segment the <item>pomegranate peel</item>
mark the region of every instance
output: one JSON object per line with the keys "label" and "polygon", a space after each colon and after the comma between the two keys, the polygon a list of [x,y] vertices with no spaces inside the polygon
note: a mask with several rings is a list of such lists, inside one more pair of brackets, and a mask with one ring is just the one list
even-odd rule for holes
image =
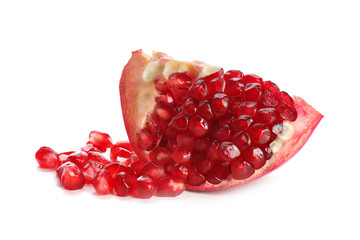
{"label": "pomegranate peel", "polygon": [[[125,126],[131,144],[135,153],[144,161],[150,161],[154,158],[149,156],[150,151],[161,144],[173,152],[176,159],[180,159],[182,163],[190,165],[199,154],[191,154],[192,149],[198,149],[193,144],[211,134],[210,126],[215,122],[224,130],[215,134],[219,140],[214,139],[209,143],[207,156],[218,162],[220,156],[227,161],[216,164],[221,169],[227,170],[232,162],[244,157],[243,146],[250,147],[245,138],[246,134],[238,135],[238,141],[234,144],[226,139],[232,136],[226,131],[245,127],[244,131],[248,132],[255,146],[262,146],[254,154],[261,153],[261,159],[254,165],[254,172],[250,171],[240,176],[249,176],[245,179],[235,179],[228,172],[224,173],[209,171],[214,176],[207,175],[207,181],[202,180],[205,175],[195,169],[191,170],[191,181],[197,184],[186,184],[186,189],[203,191],[223,189],[247,183],[256,179],[274,170],[286,162],[299,151],[311,135],[323,116],[301,98],[296,96],[292,98],[285,92],[281,92],[275,83],[264,81],[256,75],[243,75],[240,71],[232,70],[225,73],[221,68],[212,66],[199,61],[189,62],[183,62],[175,60],[163,53],[154,52],[152,58],[139,50],[133,52],[132,56],[124,68],[119,85],[121,104]],[[247,126],[241,123],[232,124],[232,116],[228,117],[228,113],[233,114],[235,118],[241,116],[249,116],[259,123],[249,123],[253,129],[247,130]],[[221,77],[236,87],[233,92],[223,86],[223,82],[215,78]],[[189,141],[182,136],[187,136],[185,130],[190,122],[192,130],[189,134],[197,139]],[[151,113],[161,107],[162,117],[170,120],[161,122],[157,116]],[[164,103],[178,108],[180,113],[174,113],[163,108]],[[228,151],[227,155],[218,154],[218,149],[221,144],[218,140],[222,142],[229,142],[222,145],[222,149]],[[266,109],[255,115],[258,110],[259,106]],[[240,141],[243,145],[238,150],[236,146]],[[176,149],[180,144],[184,149]],[[276,116],[272,109],[276,107]],[[181,133],[181,139],[175,138]],[[202,118],[198,121],[192,120],[197,118]],[[182,115],[182,108],[186,113]],[[275,128],[272,133],[270,127]],[[197,111],[198,115],[192,117]],[[244,171],[249,167],[245,165]],[[176,129],[175,134],[172,129]]]}

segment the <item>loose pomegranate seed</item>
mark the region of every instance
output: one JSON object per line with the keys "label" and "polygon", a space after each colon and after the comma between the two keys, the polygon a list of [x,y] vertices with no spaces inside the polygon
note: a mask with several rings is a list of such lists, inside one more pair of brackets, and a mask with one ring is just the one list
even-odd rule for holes
{"label": "loose pomegranate seed", "polygon": [[114,147],[120,147],[125,149],[129,151],[129,152],[133,152],[133,150],[132,146],[129,142],[125,141],[118,141],[120,142],[116,142],[113,146]]}
{"label": "loose pomegranate seed", "polygon": [[81,151],[84,152],[94,151],[95,152],[104,152],[107,150],[105,149],[106,150],[101,150],[96,147],[91,143],[87,143],[85,146],[81,147]]}
{"label": "loose pomegranate seed", "polygon": [[93,186],[95,190],[98,195],[104,195],[111,194],[113,193],[114,183],[113,177],[111,175],[106,169],[101,169],[98,174],[93,180]]}
{"label": "loose pomegranate seed", "polygon": [[230,142],[224,142],[220,144],[219,151],[219,156],[225,161],[231,162],[232,161],[240,156],[240,151],[234,143]]}
{"label": "loose pomegranate seed", "polygon": [[147,199],[152,197],[156,192],[155,183],[149,176],[143,175],[138,178],[136,183],[136,187],[132,195],[135,197],[140,198]]}
{"label": "loose pomegranate seed", "polygon": [[142,175],[146,175],[150,177],[151,178],[156,181],[160,179],[161,178],[166,175],[165,172],[164,168],[155,164],[154,162],[149,162],[145,164],[142,170]]}
{"label": "loose pomegranate seed", "polygon": [[63,187],[68,190],[75,190],[83,188],[85,184],[85,179],[82,172],[79,168],[78,166],[71,162],[67,162],[58,167],[57,170],[57,176],[58,176]]}
{"label": "loose pomegranate seed", "polygon": [[189,123],[188,130],[191,135],[197,138],[199,138],[205,136],[209,131],[209,123],[203,118],[199,116],[195,116],[190,118]]}
{"label": "loose pomegranate seed", "polygon": [[134,190],[136,187],[137,178],[134,176],[125,172],[121,172],[115,177],[114,182],[114,190],[116,195],[119,196],[123,197],[127,196],[132,195]]}
{"label": "loose pomegranate seed", "polygon": [[68,156],[76,152],[74,151],[70,151],[66,152],[63,152],[58,154],[58,157],[59,161],[57,167],[58,167],[64,163],[69,161],[68,158]]}
{"label": "loose pomegranate seed", "polygon": [[100,149],[100,150],[105,148],[111,148],[113,144],[112,141],[112,140],[109,134],[98,131],[91,131],[89,135],[89,140],[92,144]]}
{"label": "loose pomegranate seed", "polygon": [[139,177],[143,168],[146,163],[145,161],[144,163],[144,161],[140,159],[130,164],[129,167],[130,168],[132,169],[135,175],[135,176]]}
{"label": "loose pomegranate seed", "polygon": [[36,152],[35,157],[38,163],[41,168],[52,169],[56,169],[59,163],[59,158],[57,153],[52,149],[48,147],[42,147]]}
{"label": "loose pomegranate seed", "polygon": [[118,163],[113,163],[106,165],[104,169],[107,170],[112,177],[115,178],[117,174],[119,174],[121,172],[125,172],[132,175],[136,175],[135,174],[132,168],[122,165]]}
{"label": "loose pomegranate seed", "polygon": [[80,168],[81,168],[88,162],[89,158],[87,153],[85,152],[77,152],[68,156],[68,160],[76,165]]}
{"label": "loose pomegranate seed", "polygon": [[174,179],[166,176],[162,178],[158,181],[157,188],[156,196],[163,197],[175,197],[181,194],[185,189],[185,185],[183,181],[179,179]]}
{"label": "loose pomegranate seed", "polygon": [[86,154],[88,154],[88,159],[91,160],[102,163],[102,164],[107,165],[111,163],[112,162],[108,159],[102,154],[98,152],[90,151]]}
{"label": "loose pomegranate seed", "polygon": [[122,147],[118,146],[115,144],[110,150],[110,157],[111,161],[116,162],[123,162],[124,157],[126,159],[127,159],[131,156],[132,152]]}
{"label": "loose pomegranate seed", "polygon": [[246,154],[245,159],[245,161],[249,163],[254,169],[258,169],[265,165],[266,160],[263,152],[260,148],[256,147],[251,147]]}
{"label": "loose pomegranate seed", "polygon": [[86,184],[90,184],[92,183],[94,178],[103,167],[104,169],[104,164],[91,160],[89,160],[84,166],[82,169],[83,174],[85,179]]}
{"label": "loose pomegranate seed", "polygon": [[241,159],[239,159],[231,163],[231,174],[233,178],[240,180],[246,179],[250,177],[255,171],[251,165]]}

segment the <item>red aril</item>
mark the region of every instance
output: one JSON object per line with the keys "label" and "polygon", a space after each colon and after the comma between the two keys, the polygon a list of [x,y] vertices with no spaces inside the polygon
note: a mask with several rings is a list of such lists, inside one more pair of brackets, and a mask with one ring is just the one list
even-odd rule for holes
{"label": "red aril", "polygon": [[81,168],[88,162],[89,158],[87,153],[85,152],[77,152],[69,155],[67,160],[73,163],[79,167],[80,168]]}
{"label": "red aril", "polygon": [[90,160],[83,166],[82,170],[85,180],[86,184],[90,184],[92,183],[94,178],[103,167],[104,169],[104,164],[101,163],[96,161]]}
{"label": "red aril", "polygon": [[160,179],[157,184],[157,189],[156,196],[163,197],[175,197],[181,194],[185,189],[185,185],[183,181],[179,179],[175,179],[168,177],[164,177]]}
{"label": "red aril", "polygon": [[82,172],[79,168],[78,166],[71,162],[66,162],[57,168],[57,175],[63,187],[68,190],[75,190],[83,188],[85,184],[85,179]]}
{"label": "red aril", "polygon": [[68,158],[68,156],[76,152],[74,151],[70,151],[66,152],[63,152],[58,154],[59,161],[57,167],[58,167],[64,163],[68,161],[69,161]]}
{"label": "red aril", "polygon": [[136,184],[137,178],[133,175],[129,174],[125,172],[121,172],[115,177],[114,182],[114,190],[116,195],[119,196],[123,197],[128,196],[132,194],[136,186]]}
{"label": "red aril", "polygon": [[57,153],[52,149],[48,147],[42,147],[36,152],[35,157],[38,163],[41,168],[54,169],[58,166],[59,162],[59,158]]}
{"label": "red aril", "polygon": [[137,180],[135,184],[135,188],[133,192],[133,196],[139,198],[147,199],[152,197],[156,192],[155,181],[148,176],[146,175],[141,175]]}
{"label": "red aril", "polygon": [[98,131],[91,131],[89,135],[89,140],[94,146],[98,148],[103,152],[105,152],[107,148],[111,148],[113,145],[112,140],[109,134]]}
{"label": "red aril", "polygon": [[104,169],[108,171],[110,175],[114,178],[121,172],[125,172],[129,174],[134,175],[134,172],[132,168],[122,165],[118,163],[113,163],[106,165]]}
{"label": "red aril", "polygon": [[113,177],[111,175],[106,169],[101,169],[103,170],[100,170],[93,180],[93,186],[95,190],[98,195],[104,195],[111,194],[113,193],[114,183]]}
{"label": "red aril", "polygon": [[[274,83],[270,81],[265,81],[259,76],[252,74],[244,75],[240,70],[231,70],[226,72],[222,69],[199,62],[183,62],[174,60],[162,53],[155,53],[153,57],[149,57],[140,50],[134,52],[132,57],[124,68],[120,82],[120,90],[122,107],[125,125],[129,139],[137,156],[144,161],[157,161],[157,155],[161,159],[165,159],[166,172],[172,177],[175,173],[174,169],[177,164],[188,168],[186,188],[196,190],[213,190],[226,188],[247,183],[266,174],[280,166],[292,157],[305,143],[323,116],[299,97],[291,97]],[[171,106],[174,112],[172,119],[165,122],[157,123],[148,117],[156,113],[159,100]],[[167,66],[175,62],[176,62],[170,73]],[[170,95],[175,101],[168,101]]]}

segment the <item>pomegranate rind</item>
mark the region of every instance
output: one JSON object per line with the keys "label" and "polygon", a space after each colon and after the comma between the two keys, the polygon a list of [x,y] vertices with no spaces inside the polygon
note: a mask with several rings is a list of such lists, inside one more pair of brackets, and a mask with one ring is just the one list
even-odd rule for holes
{"label": "pomegranate rind", "polygon": [[293,122],[289,122],[294,129],[294,133],[290,139],[286,140],[282,148],[269,159],[263,167],[255,171],[255,173],[250,177],[246,179],[242,180],[238,180],[231,178],[224,180],[220,184],[216,185],[210,184],[207,182],[199,186],[186,185],[186,190],[205,191],[219,190],[241,185],[242,185],[255,180],[271,172],[281,166],[294,156],[305,144],[308,140],[319,123],[324,116],[316,110],[300,97],[294,96],[295,103],[295,107],[298,113],[297,120]]}
{"label": "pomegranate rind", "polygon": [[[122,112],[126,130],[131,144],[136,154],[143,160],[150,161],[149,154],[138,146],[136,140],[136,135],[142,126],[147,113],[152,110],[155,103],[154,99],[156,92],[153,82],[145,82],[143,79],[143,72],[151,57],[144,54],[140,49],[133,52],[129,61],[125,66],[122,73],[119,86],[121,101]],[[282,148],[269,159],[264,166],[259,169],[250,177],[244,180],[237,180],[230,177],[219,184],[215,185],[207,182],[198,186],[186,185],[186,190],[205,191],[220,190],[248,183],[261,177],[271,172],[281,166],[296,154],[305,144],[323,117],[323,115],[316,110],[300,97],[294,96],[295,105],[298,115],[295,122],[289,122],[292,126],[294,130],[292,137],[286,141]]]}

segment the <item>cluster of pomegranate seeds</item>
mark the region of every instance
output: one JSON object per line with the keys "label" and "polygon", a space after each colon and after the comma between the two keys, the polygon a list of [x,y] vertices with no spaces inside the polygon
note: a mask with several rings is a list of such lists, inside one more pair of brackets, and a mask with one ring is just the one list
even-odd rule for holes
{"label": "cluster of pomegranate seeds", "polygon": [[[273,154],[270,145],[283,130],[283,121],[296,121],[297,115],[293,99],[285,92],[281,91],[276,84],[270,81],[265,81],[255,74],[245,75],[236,69],[225,72],[222,69],[203,78],[193,79],[185,73],[173,73],[166,79],[155,80],[155,87],[160,95],[155,98],[156,104],[152,112],[148,113],[144,126],[137,134],[136,142],[140,148],[149,152],[149,158],[154,164],[163,168],[169,175],[190,185],[197,186],[207,182],[213,184],[218,184],[231,177],[240,180],[248,178],[258,169],[264,166]],[[162,175],[161,171],[153,167],[147,167],[150,169],[148,175]],[[176,182],[168,180],[162,180],[161,184],[171,184],[176,187]],[[142,180],[151,185],[148,180]]]}
{"label": "cluster of pomegranate seeds", "polygon": [[[89,140],[85,146],[83,146],[79,152],[70,151],[70,152],[57,153],[52,149],[48,147],[42,147],[36,152],[35,157],[40,167],[48,169],[55,169],[60,182],[65,189],[70,190],[77,190],[83,188],[85,184],[92,184],[97,194],[102,195],[112,194],[123,197],[128,196],[133,196],[139,198],[149,198],[155,195],[163,197],[173,197],[177,196],[183,192],[185,188],[184,181],[180,179],[175,179],[165,172],[164,168],[157,165],[151,162],[147,163],[139,159],[133,151],[129,142],[118,142],[113,144],[111,138],[108,134],[97,131],[92,131],[89,136]],[[110,160],[104,154],[108,149],[110,153]]]}

